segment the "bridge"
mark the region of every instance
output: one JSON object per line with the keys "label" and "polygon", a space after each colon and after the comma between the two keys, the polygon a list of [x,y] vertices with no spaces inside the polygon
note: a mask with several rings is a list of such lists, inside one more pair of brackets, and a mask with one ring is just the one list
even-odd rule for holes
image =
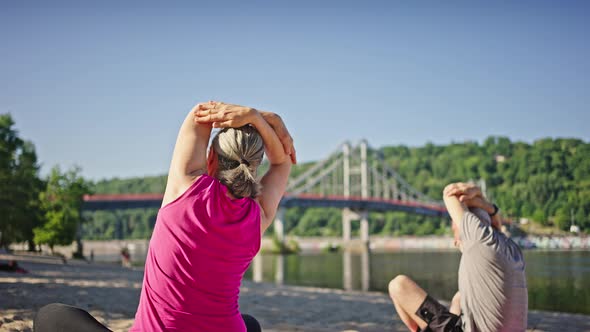
{"label": "bridge", "polygon": [[[437,217],[446,217],[447,213],[442,202],[433,200],[414,188],[393,169],[386,164],[382,153],[375,149],[370,149],[367,140],[363,140],[354,146],[347,142],[342,144],[326,158],[312,165],[301,174],[290,181],[275,218],[274,225],[275,234],[280,241],[284,241],[284,226],[285,210],[292,207],[333,207],[342,209],[343,237],[345,241],[351,240],[351,221],[360,220],[360,239],[368,245],[369,239],[368,211],[401,211]],[[163,194],[123,194],[121,195],[85,195],[83,210],[108,210],[134,208],[160,208]]]}

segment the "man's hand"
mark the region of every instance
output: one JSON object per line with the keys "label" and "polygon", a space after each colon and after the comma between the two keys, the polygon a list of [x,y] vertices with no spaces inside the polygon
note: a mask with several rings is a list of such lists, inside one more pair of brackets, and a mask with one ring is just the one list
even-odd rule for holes
{"label": "man's hand", "polygon": [[443,195],[446,196],[457,196],[461,202],[465,202],[465,200],[469,200],[478,197],[484,198],[480,188],[475,185],[476,184],[459,182],[457,183],[453,183],[448,185],[444,188]]}
{"label": "man's hand", "polygon": [[[454,196],[458,197],[459,201],[469,208],[481,208],[489,214],[494,213],[494,206],[484,198],[480,189],[473,184],[467,183],[453,183],[444,188],[444,196]],[[491,226],[500,231],[502,223],[501,218],[498,214],[491,218]]]}
{"label": "man's hand", "polygon": [[[469,198],[464,195],[463,195],[458,198],[469,208],[480,208],[484,210],[489,213],[494,213],[493,212],[493,207],[492,205],[483,198],[478,196],[471,198]],[[490,212],[490,207],[492,211]],[[462,200],[460,199],[463,198]]]}

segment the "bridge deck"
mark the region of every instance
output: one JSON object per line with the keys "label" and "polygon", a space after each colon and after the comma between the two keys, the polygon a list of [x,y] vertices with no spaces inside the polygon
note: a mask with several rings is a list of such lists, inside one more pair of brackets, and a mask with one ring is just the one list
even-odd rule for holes
{"label": "bridge deck", "polygon": [[[390,199],[374,198],[364,198],[356,196],[349,197],[334,195],[320,195],[306,194],[292,195],[287,193],[281,201],[280,205],[287,208],[292,207],[322,207],[349,208],[357,210],[382,211],[402,211],[419,214],[433,216],[447,216],[446,209],[442,206],[437,204],[414,201],[407,201]],[[160,194],[125,194],[121,195],[85,195],[83,210],[109,210],[139,208],[160,208],[163,196]]]}

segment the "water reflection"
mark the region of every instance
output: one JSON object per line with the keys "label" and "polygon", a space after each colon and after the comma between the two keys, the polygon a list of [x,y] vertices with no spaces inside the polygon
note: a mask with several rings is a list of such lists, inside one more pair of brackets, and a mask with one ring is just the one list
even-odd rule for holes
{"label": "water reflection", "polygon": [[262,282],[263,280],[263,259],[261,255],[260,254],[255,256],[252,262],[251,266],[252,272],[253,270],[252,280],[256,282]]}
{"label": "water reflection", "polygon": [[[283,256],[279,255],[258,255],[246,275],[248,279],[286,284],[334,288],[350,290],[366,290],[386,292],[389,281],[398,274],[405,274],[410,276],[433,296],[442,299],[450,299],[457,290],[457,277],[460,255],[457,251],[387,253],[364,250],[360,252],[322,253]],[[526,251],[525,255],[527,263],[527,276],[529,292],[529,308],[568,312],[574,312],[590,314],[590,252],[556,252]]]}
{"label": "water reflection", "polygon": [[275,280],[275,283],[281,285],[284,283],[285,273],[285,256],[283,255],[277,255],[276,258]]}
{"label": "water reflection", "polygon": [[[347,250],[342,253],[342,271],[343,289],[348,290],[353,290],[353,266],[352,262],[353,252],[349,250]],[[361,261],[361,285],[360,289],[364,291],[369,291],[370,287],[371,277],[370,250],[367,248],[360,253]]]}
{"label": "water reflection", "polygon": [[371,255],[370,254],[370,250],[367,246],[367,248],[361,252],[361,290],[366,291],[370,290],[371,270],[370,259]]}
{"label": "water reflection", "polygon": [[346,290],[352,290],[352,252],[350,251],[345,251],[342,256],[343,258],[343,288]]}

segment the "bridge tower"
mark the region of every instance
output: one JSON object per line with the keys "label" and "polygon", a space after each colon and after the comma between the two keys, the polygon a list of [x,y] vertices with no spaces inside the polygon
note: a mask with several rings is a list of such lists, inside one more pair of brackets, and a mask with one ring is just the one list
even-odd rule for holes
{"label": "bridge tower", "polygon": [[343,240],[346,244],[352,240],[351,222],[359,220],[360,224],[360,237],[362,244],[369,244],[369,210],[399,210],[431,215],[442,215],[442,204],[429,198],[414,188],[386,163],[383,153],[375,149],[370,149],[367,141],[363,140],[354,147],[348,142],[343,143],[338,149],[324,159],[309,167],[300,175],[289,182],[286,194],[281,203],[274,222],[275,235],[279,241],[283,242],[285,238],[284,231],[285,208],[292,206],[309,207],[315,206],[324,207],[337,207],[342,209],[342,234]]}
{"label": "bridge tower", "polygon": [[[343,144],[343,191],[344,191],[343,195],[347,200],[350,196],[350,152],[351,148],[350,143],[347,142]],[[350,208],[346,207],[342,210],[342,217],[343,241],[351,241],[351,221],[354,216]]]}
{"label": "bridge tower", "polygon": [[[343,239],[346,243],[352,240],[351,231],[351,222],[354,220],[360,220],[360,233],[361,241],[365,244],[369,244],[369,234],[368,211],[364,209],[355,211],[347,207],[342,209]],[[360,152],[360,164],[355,173],[360,173],[361,200],[369,199],[369,184],[368,177],[369,171],[368,167],[367,154],[368,145],[366,140],[364,140],[359,144]],[[351,176],[350,159],[351,147],[348,142],[343,145],[343,177],[344,191],[343,196],[346,198],[350,198],[350,191]]]}

